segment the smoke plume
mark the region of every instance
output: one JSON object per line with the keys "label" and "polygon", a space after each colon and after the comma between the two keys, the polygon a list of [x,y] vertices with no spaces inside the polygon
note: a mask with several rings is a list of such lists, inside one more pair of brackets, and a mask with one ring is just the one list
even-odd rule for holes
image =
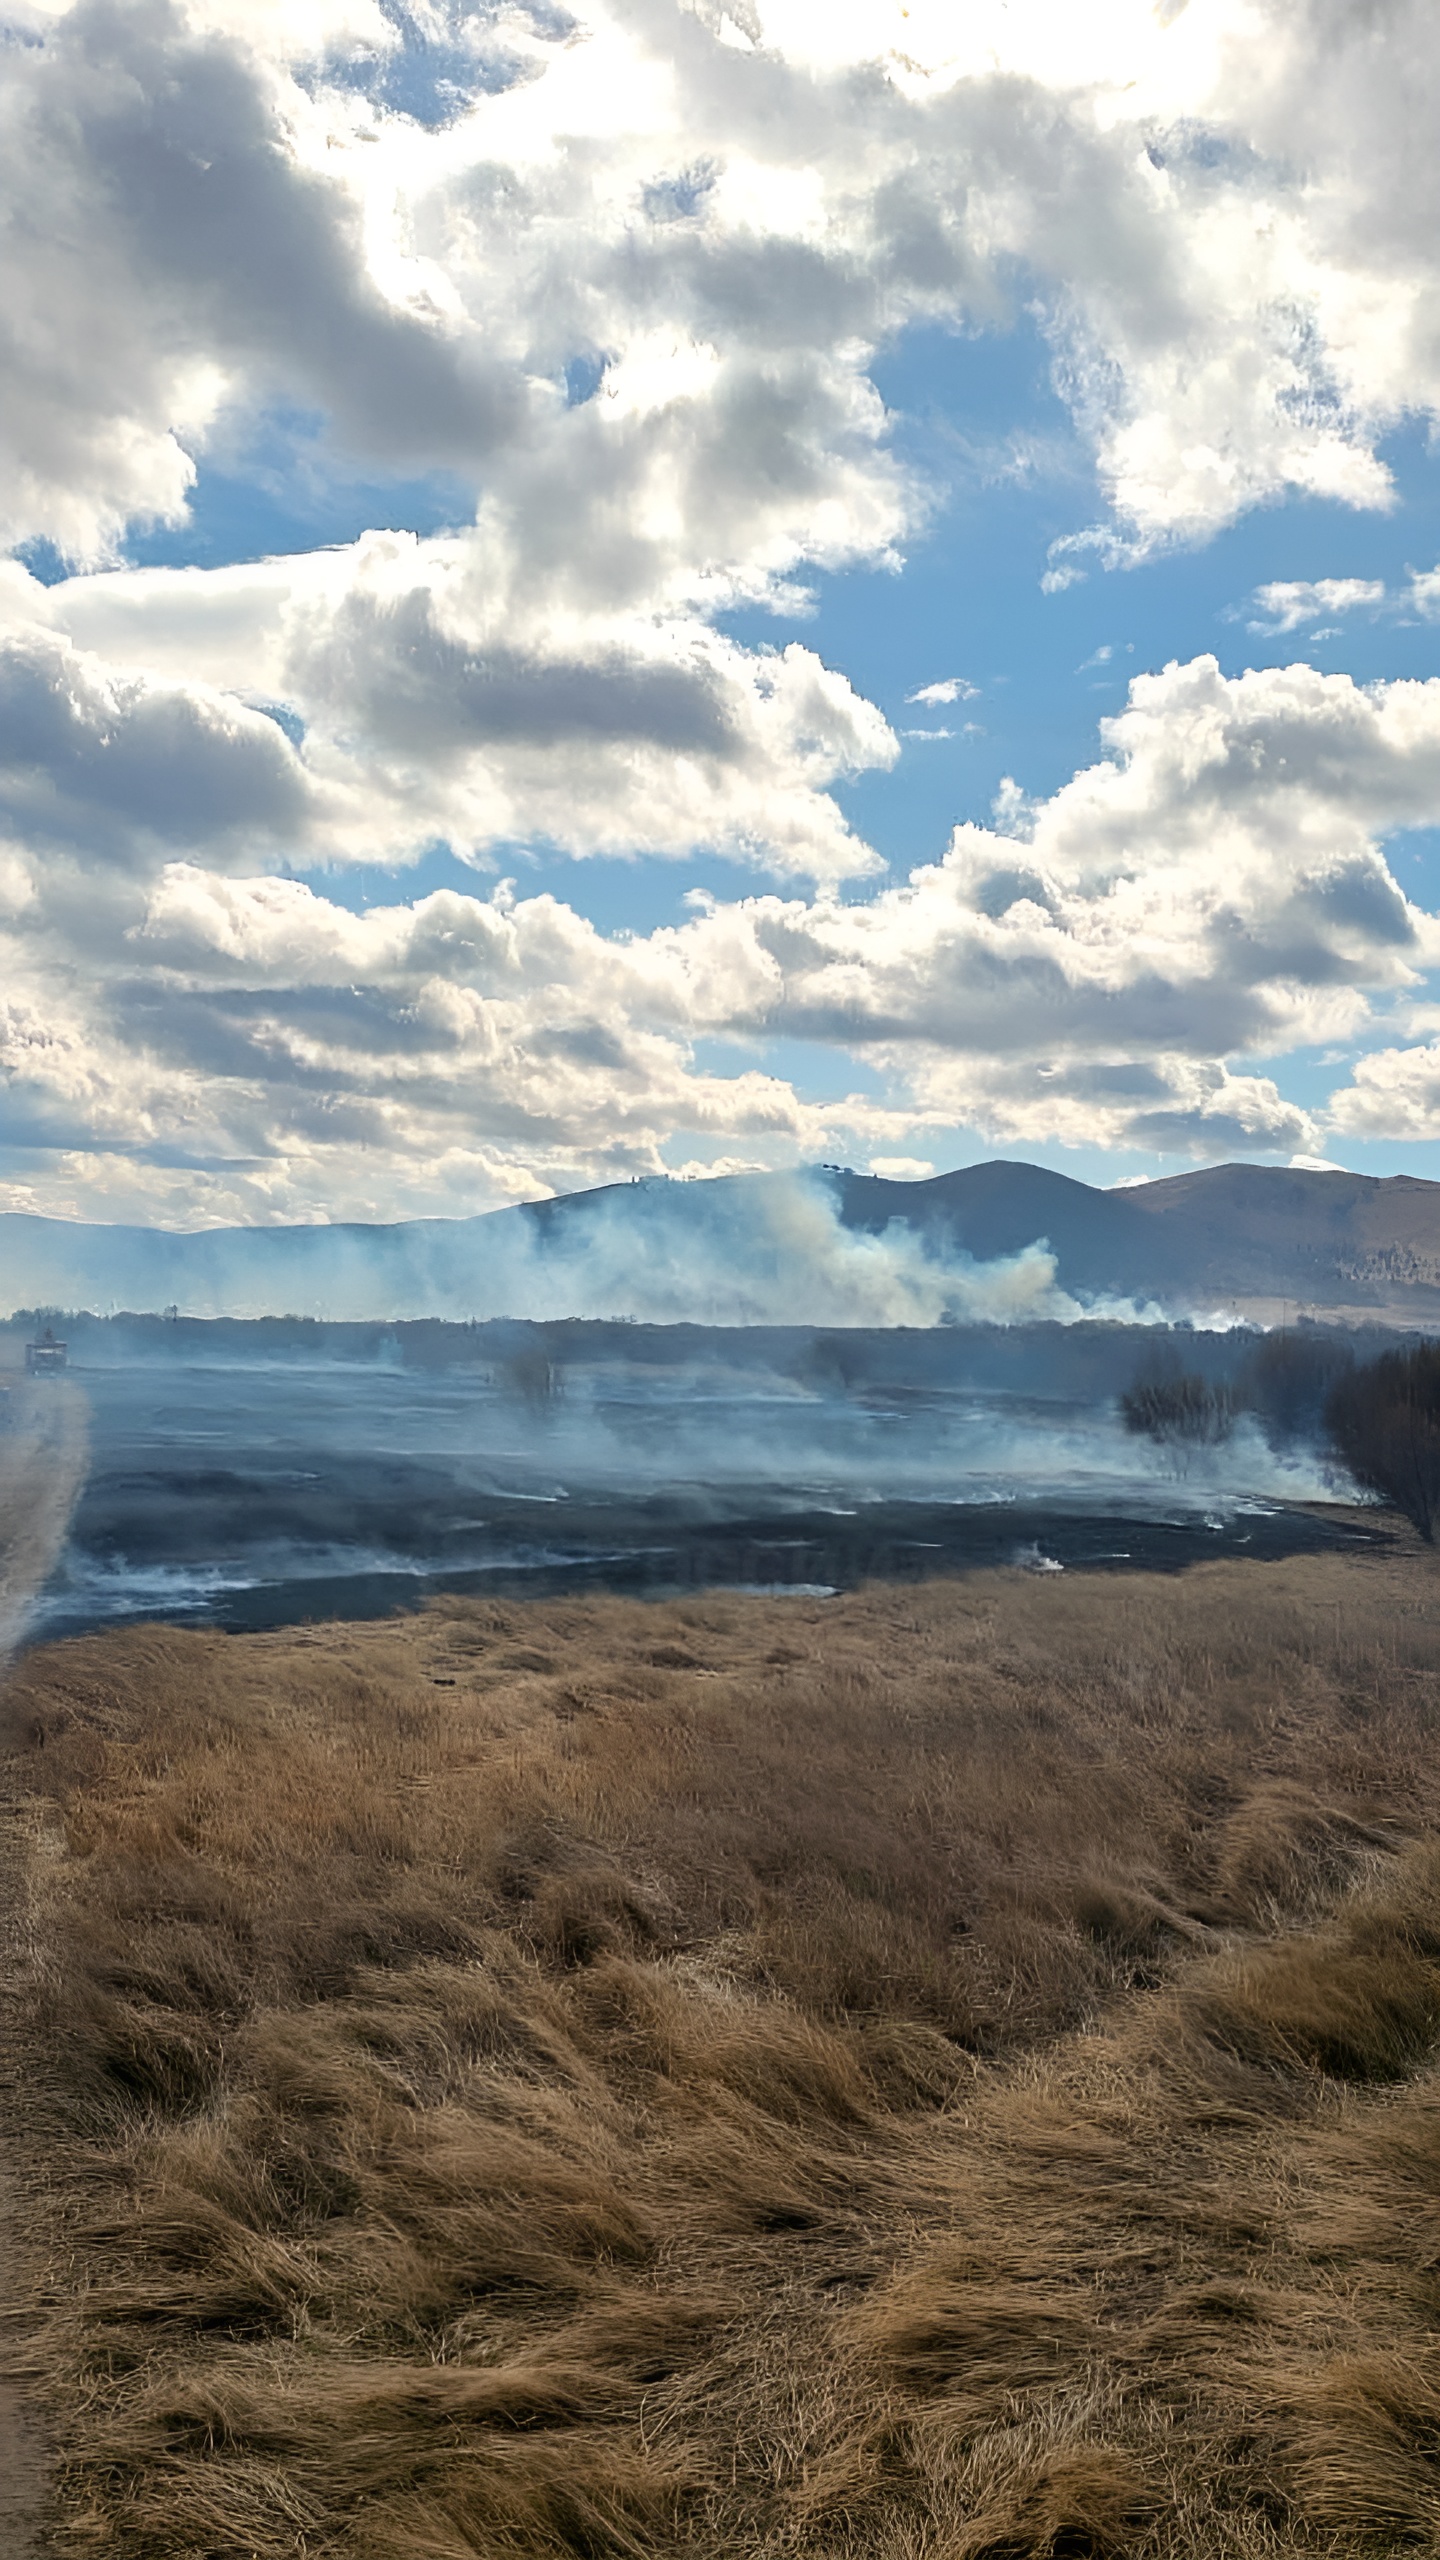
{"label": "smoke plume", "polygon": [[9,1658],[25,1633],[32,1605],[59,1557],[86,1471],[88,1439],[85,1399],[69,1380],[23,1381],[0,1381],[0,1666]]}
{"label": "smoke plume", "polygon": [[11,1218],[5,1222],[5,1286],[11,1305],[156,1312],[172,1302],[191,1317],[306,1315],[331,1320],[574,1318],[711,1325],[930,1326],[943,1322],[1012,1324],[1046,1319],[1068,1323],[1098,1313],[1135,1321],[1131,1302],[1082,1303],[1058,1283],[1056,1256],[1042,1238],[997,1259],[976,1260],[939,1232],[893,1217],[880,1233],[845,1223],[836,1189],[823,1175],[799,1173],[703,1182],[654,1182],[465,1220],[170,1233]]}

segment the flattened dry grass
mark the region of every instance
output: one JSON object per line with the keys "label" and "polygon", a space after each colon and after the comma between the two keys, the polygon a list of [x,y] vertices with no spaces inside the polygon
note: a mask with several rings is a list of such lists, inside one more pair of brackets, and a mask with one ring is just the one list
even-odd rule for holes
{"label": "flattened dry grass", "polygon": [[1178,1580],[975,1579],[810,1603],[438,1605],[419,1620],[230,1640],[146,1628],[32,1655],[13,1684],[14,1772],[46,1816],[34,1887],[45,1962],[34,2026],[35,2142],[47,2165],[34,2357],[63,2433],[56,2550],[101,2560],[657,2560],[661,2554],[843,2560],[1184,2560],[1440,2549],[1440,1576],[1418,1559],[1207,1567]]}

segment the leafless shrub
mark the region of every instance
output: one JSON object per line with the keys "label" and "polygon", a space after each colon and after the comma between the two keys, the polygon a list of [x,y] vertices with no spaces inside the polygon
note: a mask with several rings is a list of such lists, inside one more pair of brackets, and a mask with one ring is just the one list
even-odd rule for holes
{"label": "leafless shrub", "polygon": [[1126,1430],[1136,1436],[1146,1436],[1168,1453],[1182,1470],[1195,1450],[1222,1445],[1232,1434],[1240,1405],[1236,1392],[1228,1384],[1211,1381],[1196,1373],[1180,1372],[1170,1375],[1140,1379],[1120,1397],[1120,1414]]}
{"label": "leafless shrub", "polygon": [[1298,1331],[1282,1329],[1263,1335],[1246,1359],[1239,1384],[1243,1404],[1254,1413],[1272,1447],[1283,1450],[1322,1439],[1326,1401],[1354,1368],[1354,1352],[1343,1334],[1314,1325]]}
{"label": "leafless shrub", "polygon": [[1433,1543],[1440,1512],[1440,1343],[1427,1343],[1412,1349],[1387,1353],[1347,1375],[1333,1389],[1325,1409],[1327,1427],[1336,1452],[1356,1482],[1374,1492],[1409,1519],[1427,1544]]}
{"label": "leafless shrub", "polygon": [[524,1404],[532,1414],[541,1416],[553,1410],[564,1395],[564,1373],[562,1365],[553,1361],[542,1345],[520,1347],[500,1363],[498,1377],[504,1391]]}

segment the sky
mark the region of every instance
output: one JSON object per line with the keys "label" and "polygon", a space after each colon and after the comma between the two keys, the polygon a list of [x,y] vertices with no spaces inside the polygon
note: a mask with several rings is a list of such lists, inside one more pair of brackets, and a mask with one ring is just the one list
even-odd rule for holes
{"label": "sky", "polygon": [[0,345],[0,1208],[171,1226],[453,1216],[635,1176],[833,1161],[915,1179],[1000,1153],[1109,1185],[1236,1159],[1440,1176],[1440,33],[1414,0],[446,0],[0,0]]}

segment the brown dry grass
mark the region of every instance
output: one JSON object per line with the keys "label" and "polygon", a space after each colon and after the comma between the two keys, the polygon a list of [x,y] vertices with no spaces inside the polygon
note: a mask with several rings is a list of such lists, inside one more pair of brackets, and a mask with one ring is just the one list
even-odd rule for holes
{"label": "brown dry grass", "polygon": [[1202,1568],[1179,1580],[978,1578],[809,1605],[714,1595],[683,1604],[439,1605],[419,1621],[232,1640],[145,1629],[34,1654],[14,1682],[15,1775],[50,1811],[35,1887],[47,1956],[34,2044],[35,2132],[47,2166],[35,2356],[64,2436],[56,2549],[76,2560],[559,2560],[688,2553],[843,2560],[1170,2560],[1440,2550],[1440,1575],[1419,1558]]}

